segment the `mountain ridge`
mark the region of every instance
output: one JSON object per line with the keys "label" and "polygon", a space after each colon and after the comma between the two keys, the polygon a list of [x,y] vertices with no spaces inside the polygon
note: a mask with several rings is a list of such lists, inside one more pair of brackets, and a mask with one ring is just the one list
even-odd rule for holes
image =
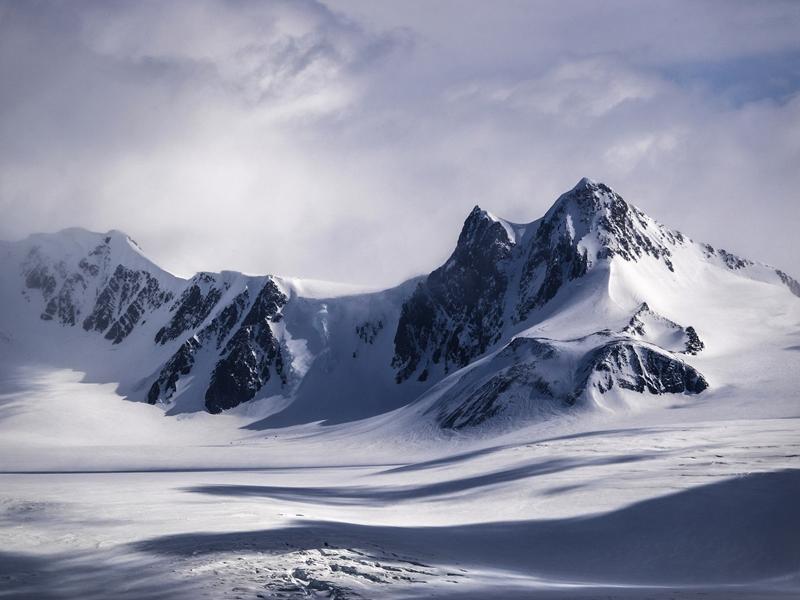
{"label": "mountain ridge", "polygon": [[[35,234],[19,242],[3,242],[5,287],[15,283],[26,306],[16,312],[28,319],[40,305],[39,319],[99,334],[143,366],[97,376],[118,382],[120,392],[130,398],[164,406],[169,415],[202,409],[216,413],[259,399],[267,408],[263,427],[317,421],[339,422],[377,415],[416,402],[425,405],[439,382],[453,380],[458,393],[445,394],[433,410],[440,427],[460,429],[490,421],[514,404],[602,405],[615,391],[694,394],[703,392],[710,383],[686,361],[704,351],[707,326],[650,308],[660,300],[700,285],[697,272],[769,284],[800,297],[800,284],[784,272],[693,240],[656,222],[604,184],[585,178],[559,197],[541,218],[526,224],[508,222],[477,206],[466,217],[453,253],[439,269],[391,288],[368,293],[344,292],[340,295],[308,295],[302,281],[269,275],[251,276],[231,271],[199,273],[186,280],[170,274],[148,259],[130,238],[118,230],[99,235],[74,227],[57,234]],[[537,351],[519,354],[519,339],[534,340]]]}

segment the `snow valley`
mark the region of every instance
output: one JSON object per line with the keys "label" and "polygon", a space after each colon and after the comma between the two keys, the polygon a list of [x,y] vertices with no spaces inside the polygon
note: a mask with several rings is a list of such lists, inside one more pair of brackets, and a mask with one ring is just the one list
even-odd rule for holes
{"label": "snow valley", "polygon": [[533,223],[512,223],[477,207],[467,216],[451,257],[438,269],[389,289],[375,290],[276,276],[201,272],[186,281],[158,268],[125,233],[70,229],[0,244],[0,596],[42,598],[481,597],[499,590],[504,597],[735,598],[794,597],[800,589],[800,393],[800,283],[781,270],[703,243],[657,222],[603,184],[584,178]]}

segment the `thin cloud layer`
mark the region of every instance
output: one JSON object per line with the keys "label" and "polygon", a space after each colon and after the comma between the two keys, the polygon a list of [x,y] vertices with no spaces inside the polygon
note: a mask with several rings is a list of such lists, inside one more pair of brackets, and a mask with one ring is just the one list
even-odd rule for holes
{"label": "thin cloud layer", "polygon": [[653,216],[689,235],[796,272],[800,253],[795,231],[800,215],[800,60],[800,12],[796,3],[491,3],[360,3],[187,1],[167,3],[0,3],[0,238],[18,238],[32,232],[72,226],[126,230],[156,261],[179,273],[228,268],[387,285],[437,266],[451,249],[463,218],[475,203],[513,220],[532,221],[584,174],[606,182]]}

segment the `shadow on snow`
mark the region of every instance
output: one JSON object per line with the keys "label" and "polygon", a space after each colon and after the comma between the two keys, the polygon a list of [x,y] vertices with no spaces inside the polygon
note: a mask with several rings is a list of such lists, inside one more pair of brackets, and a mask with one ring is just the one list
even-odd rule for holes
{"label": "shadow on snow", "polygon": [[[364,525],[341,522],[299,522],[293,526],[270,530],[223,533],[198,533],[164,536],[134,544],[137,550],[163,555],[188,556],[203,553],[250,551],[282,552],[331,546],[352,548],[381,546],[395,552],[424,556],[424,560],[467,567],[502,569],[548,579],[605,583],[684,585],[744,583],[800,574],[800,510],[800,469],[739,477],[648,500],[604,514],[552,520],[487,523],[455,526],[407,527]],[[231,489],[198,490],[229,495],[261,495],[275,497],[278,491],[290,499],[307,498],[328,501],[332,498],[370,497],[370,490],[337,491],[327,488],[263,490],[235,486]],[[382,497],[386,500],[420,496],[420,488]]]}

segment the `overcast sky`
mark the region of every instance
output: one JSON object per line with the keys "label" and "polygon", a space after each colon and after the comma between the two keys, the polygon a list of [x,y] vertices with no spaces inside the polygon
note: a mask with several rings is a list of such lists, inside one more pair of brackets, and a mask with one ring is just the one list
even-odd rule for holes
{"label": "overcast sky", "polygon": [[452,249],[465,216],[475,203],[512,221],[538,219],[558,195],[585,175],[606,183],[661,222],[691,236],[800,274],[800,2],[633,2],[372,2],[224,2],[220,1],[118,2],[0,1],[0,238],[13,239],[70,226],[127,231],[160,265],[183,276],[198,270],[233,269],[374,284],[391,284],[440,265]]}

